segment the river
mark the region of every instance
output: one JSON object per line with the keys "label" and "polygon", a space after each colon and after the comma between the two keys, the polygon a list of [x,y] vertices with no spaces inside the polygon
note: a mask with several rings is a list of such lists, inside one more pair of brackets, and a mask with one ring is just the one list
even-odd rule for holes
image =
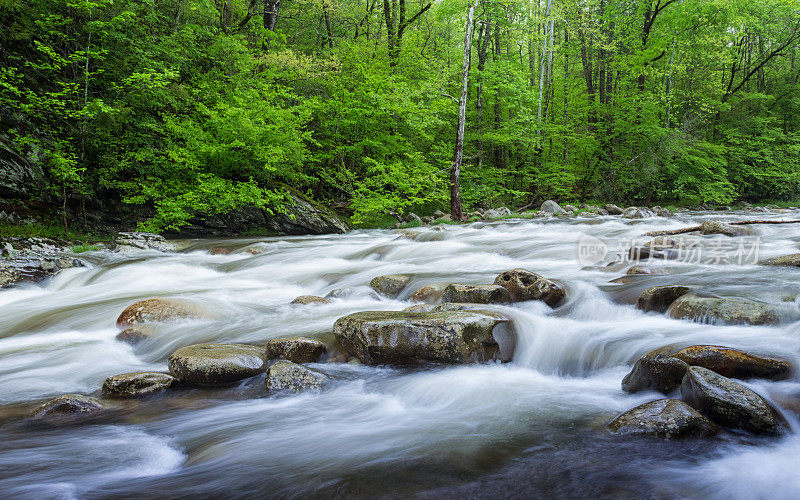
{"label": "river", "polygon": [[[785,356],[800,365],[799,269],[755,265],[757,259],[798,252],[800,224],[757,226],[758,236],[743,238],[746,254],[716,262],[690,260],[668,263],[672,274],[635,276],[620,284],[608,282],[625,274],[625,267],[597,265],[579,260],[579,248],[591,235],[613,250],[651,230],[692,226],[707,218],[800,218],[800,212],[766,214],[690,212],[667,218],[628,220],[610,216],[515,220],[415,230],[417,239],[400,238],[395,231],[359,230],[344,235],[189,241],[178,253],[143,252],[132,254],[93,252],[81,255],[90,266],[65,270],[44,285],[22,285],[0,293],[0,498],[225,498],[370,497],[479,497],[796,498],[800,489],[800,437],[794,433],[767,438],[729,431],[705,440],[666,441],[612,436],[603,427],[617,413],[662,396],[651,392],[625,394],[619,384],[639,355],[670,343],[723,345]],[[519,266],[567,284],[568,302],[554,310],[537,301],[491,307],[512,317],[519,340],[512,363],[411,369],[327,362],[313,365],[336,379],[328,390],[267,398],[263,375],[223,389],[183,389],[162,397],[119,403],[119,409],[103,416],[57,426],[23,418],[35,404],[64,393],[95,393],[108,375],[145,370],[165,371],[168,354],[181,347],[202,342],[264,343],[267,339],[301,335],[330,341],[333,322],[341,316],[364,310],[398,310],[410,305],[403,299],[424,284],[436,282],[491,283],[497,274]],[[633,305],[641,289],[658,284],[688,284],[712,293],[753,298],[777,304],[786,312],[780,326],[729,326],[695,323],[637,310]],[[203,303],[218,319],[163,325],[155,338],[134,346],[117,341],[115,319],[127,305],[147,297],[183,297]],[[799,378],[778,382],[754,380],[743,383],[786,409],[782,410],[794,431],[800,429],[791,402],[800,400]],[[367,286],[373,276],[410,272],[416,277],[397,300],[377,298]],[[334,289],[341,290],[330,304],[289,305],[299,294],[324,295]],[[222,246],[236,250],[228,255],[211,255],[209,249]],[[704,237],[702,242],[710,256],[714,237]]]}

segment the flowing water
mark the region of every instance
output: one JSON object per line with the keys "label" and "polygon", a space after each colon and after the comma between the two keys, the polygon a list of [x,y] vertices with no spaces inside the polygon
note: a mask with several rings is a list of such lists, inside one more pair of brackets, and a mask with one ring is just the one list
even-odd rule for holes
{"label": "flowing water", "polygon": [[[728,431],[711,440],[668,441],[614,437],[603,428],[615,414],[661,396],[655,393],[625,394],[619,383],[637,357],[665,344],[717,344],[783,355],[800,364],[800,270],[754,265],[756,259],[798,252],[800,225],[757,225],[758,236],[743,238],[738,260],[668,262],[673,274],[635,276],[618,283],[608,282],[624,274],[625,267],[579,261],[579,248],[590,236],[607,243],[612,252],[649,230],[695,225],[711,214],[687,213],[673,218],[630,221],[616,217],[522,220],[420,229],[415,240],[391,231],[354,231],[346,235],[191,241],[182,252],[122,254],[96,252],[82,255],[91,265],[64,271],[47,284],[21,286],[0,292],[0,497],[40,498],[375,497],[513,497],[792,498],[800,492],[800,439],[797,434],[765,439]],[[125,372],[166,369],[166,359],[176,348],[200,342],[262,343],[271,338],[302,335],[330,341],[332,323],[341,316],[364,310],[398,310],[410,305],[403,299],[422,285],[435,282],[491,283],[498,273],[519,266],[564,282],[570,291],[567,303],[554,310],[537,301],[494,307],[512,317],[520,340],[512,363],[414,369],[323,363],[314,365],[337,380],[327,391],[282,397],[266,397],[263,376],[223,389],[184,389],[151,399],[121,402],[108,414],[59,425],[24,418],[36,404],[63,393],[96,393],[105,377]],[[675,320],[633,307],[639,292],[650,285],[685,283],[716,294],[755,298],[780,305],[786,321],[779,326],[726,326]],[[131,302],[154,296],[189,298],[203,303],[218,319],[161,325],[154,338],[133,346],[117,341],[116,317]],[[746,384],[779,405],[796,432],[800,379],[780,382],[751,381]],[[412,272],[416,278],[397,300],[378,299],[367,286],[372,276]],[[324,295],[336,288],[336,297],[330,304],[289,305],[300,294]],[[719,253],[719,237],[700,237],[704,258]],[[800,212],[759,214],[757,218],[799,218]],[[221,245],[235,250],[227,255],[211,255],[208,250]],[[753,214],[728,212],[725,219],[752,218]]]}

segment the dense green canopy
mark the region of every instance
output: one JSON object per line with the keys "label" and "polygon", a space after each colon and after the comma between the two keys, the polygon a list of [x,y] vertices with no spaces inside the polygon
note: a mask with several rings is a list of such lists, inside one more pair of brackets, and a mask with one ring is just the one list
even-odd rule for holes
{"label": "dense green canopy", "polygon": [[[82,200],[117,196],[130,203],[155,205],[158,214],[145,225],[150,229],[177,228],[198,214],[224,213],[239,205],[255,203],[279,211],[285,198],[281,185],[289,184],[335,206],[353,211],[355,221],[371,220],[377,213],[445,208],[449,196],[448,173],[453,156],[462,62],[468,2],[457,0],[169,0],[0,0],[0,131],[41,162],[54,196],[76,205]],[[735,200],[796,199],[800,194],[800,62],[795,60],[800,32],[800,0],[481,0],[475,11],[461,194],[466,206],[523,205],[548,198],[640,202],[728,203]]]}

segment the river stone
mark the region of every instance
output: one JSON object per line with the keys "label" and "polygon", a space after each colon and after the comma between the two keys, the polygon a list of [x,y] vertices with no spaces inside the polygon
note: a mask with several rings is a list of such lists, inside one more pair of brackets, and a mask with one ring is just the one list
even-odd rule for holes
{"label": "river stone", "polygon": [[391,275],[386,275],[373,278],[370,282],[370,287],[377,292],[389,298],[396,298],[411,281],[413,277],[407,274],[393,274]]}
{"label": "river stone", "polygon": [[409,298],[409,301],[414,302],[418,302],[431,304],[438,302],[441,298],[444,291],[449,284],[446,282],[440,282],[423,286],[412,294]]}
{"label": "river stone", "polygon": [[669,439],[676,438],[707,437],[715,435],[718,431],[717,426],[711,421],[696,410],[682,401],[675,399],[659,399],[641,405],[619,415],[608,425],[609,430],[618,435],[651,436]]}
{"label": "river stone", "polygon": [[334,325],[334,334],[345,349],[365,364],[373,365],[382,364],[412,365],[428,362],[458,364],[482,362],[494,359],[510,362],[515,344],[513,329],[504,316],[488,311],[441,311],[426,313],[418,313],[398,311],[369,311],[357,313],[338,319]]}
{"label": "river stone", "polygon": [[637,304],[637,308],[645,312],[654,311],[661,313],[665,313],[669,307],[676,299],[689,292],[691,288],[684,286],[656,286],[644,290],[640,295]]}
{"label": "river stone", "polygon": [[301,337],[293,337],[295,338],[273,339],[268,341],[266,345],[266,359],[283,359],[288,360],[294,363],[309,363],[316,362],[326,352],[326,348],[325,344],[317,340]]}
{"label": "river stone", "polygon": [[718,297],[702,296],[692,293],[688,293],[675,300],[670,306],[667,312],[670,317],[676,319],[688,319],[701,323],[710,323],[721,322],[727,324],[772,325],[780,323],[780,311],[771,305],[742,298],[730,297]]}
{"label": "river stone", "polygon": [[663,268],[658,268],[636,265],[631,267],[626,271],[626,275],[661,275],[668,274],[667,270]]}
{"label": "river stone", "polygon": [[696,366],[688,369],[681,385],[681,392],[683,400],[719,425],[738,428],[757,434],[776,434],[788,426],[782,416],[764,398],[740,384],[705,368]]}
{"label": "river stone", "polygon": [[561,284],[521,268],[517,268],[505,272],[498,275],[494,281],[495,285],[500,285],[508,290],[513,301],[541,300],[551,307],[556,307],[562,303],[566,296],[566,290]]}
{"label": "river stone", "polygon": [[103,405],[99,399],[79,394],[66,394],[53,399],[39,406],[32,412],[31,417],[36,419],[45,417],[58,416],[81,415],[88,415],[105,409]]}
{"label": "river stone", "polygon": [[264,372],[266,368],[264,360],[264,348],[252,345],[238,344],[221,344],[207,343],[193,345],[179,349],[169,357],[168,362],[170,373],[180,381],[195,385],[206,386],[224,385],[248,378]]}
{"label": "river stone", "polygon": [[671,355],[683,361],[692,366],[699,366],[713,371],[723,376],[742,379],[757,378],[764,378],[774,380],[783,380],[791,377],[794,372],[794,365],[788,360],[780,357],[755,355],[732,348],[712,345],[694,345],[683,349]]}
{"label": "river stone", "polygon": [[455,302],[484,304],[503,303],[508,303],[512,301],[511,295],[507,289],[499,285],[476,285],[458,284],[449,284],[445,289],[441,298],[442,302]]}
{"label": "river stone", "polygon": [[177,381],[174,377],[166,373],[154,372],[137,372],[118,375],[107,378],[102,385],[102,392],[104,396],[118,398],[136,397],[150,395],[170,388]]}
{"label": "river stone", "polygon": [[429,312],[436,307],[432,304],[419,303],[421,304],[416,304],[407,307],[403,309],[403,311],[410,312],[422,312],[420,313]]}
{"label": "river stone", "polygon": [[281,360],[272,364],[267,371],[266,382],[267,391],[272,392],[276,391],[297,392],[305,390],[322,390],[329,382],[328,377],[321,373],[304,366],[297,364],[287,360]]}
{"label": "river stone", "polygon": [[302,304],[304,305],[316,303],[331,303],[332,301],[328,298],[309,295],[301,295],[292,300],[290,304]]}
{"label": "river stone", "polygon": [[614,204],[607,204],[602,208],[610,215],[622,215],[623,213],[623,209],[618,206]]}
{"label": "river stone", "polygon": [[772,258],[763,261],[759,263],[763,265],[779,266],[796,267],[800,267],[800,253],[798,253]]}
{"label": "river stone", "polygon": [[704,235],[709,235],[718,234],[733,237],[755,235],[755,230],[751,227],[747,225],[733,225],[719,221],[715,221],[704,221],[701,226],[700,233]]}
{"label": "river stone", "polygon": [[670,345],[651,351],[636,361],[631,371],[623,378],[622,389],[627,392],[633,393],[645,390],[654,390],[667,395],[679,387],[688,368],[688,363],[670,356],[677,350]]}
{"label": "river stone", "polygon": [[541,211],[551,214],[556,215],[562,215],[567,212],[554,201],[552,200],[548,200],[543,202],[540,208]]}
{"label": "river stone", "polygon": [[117,326],[122,328],[141,323],[165,322],[180,319],[211,318],[211,315],[198,304],[182,299],[152,298],[139,301],[127,307],[120,315],[117,320]]}
{"label": "river stone", "polygon": [[622,217],[628,219],[641,219],[653,217],[655,216],[655,213],[648,208],[644,207],[628,207],[622,212]]}
{"label": "river stone", "polygon": [[123,342],[131,344],[136,344],[144,340],[151,338],[155,333],[155,325],[142,323],[144,324],[137,324],[129,327],[116,335],[116,339]]}

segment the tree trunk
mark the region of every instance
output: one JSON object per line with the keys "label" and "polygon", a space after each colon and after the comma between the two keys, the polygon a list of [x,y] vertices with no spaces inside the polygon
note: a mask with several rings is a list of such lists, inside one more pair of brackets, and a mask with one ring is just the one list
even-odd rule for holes
{"label": "tree trunk", "polygon": [[463,212],[460,194],[460,173],[463,157],[463,149],[467,102],[472,43],[473,23],[474,12],[479,0],[475,0],[468,13],[464,45],[464,57],[462,69],[462,82],[459,103],[458,119],[456,140],[454,158],[450,173],[451,191],[451,216],[454,221],[463,221]]}

